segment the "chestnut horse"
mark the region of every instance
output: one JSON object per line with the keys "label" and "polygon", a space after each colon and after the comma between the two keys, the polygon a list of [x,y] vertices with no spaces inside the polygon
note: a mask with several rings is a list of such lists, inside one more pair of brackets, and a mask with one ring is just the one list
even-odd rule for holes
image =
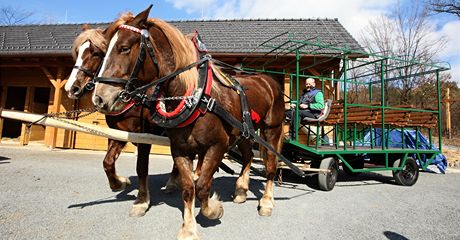
{"label": "chestnut horse", "polygon": [[[101,64],[107,48],[107,38],[110,39],[118,27],[126,21],[135,17],[129,13],[122,16],[104,30],[83,28],[83,32],[73,41],[72,54],[76,62],[73,70],[65,86],[69,98],[74,99],[78,99],[88,92],[93,90],[88,83],[91,83]],[[139,180],[139,189],[137,198],[130,212],[130,216],[143,216],[148,209],[150,202],[150,198],[148,186],[148,172],[149,156],[151,145],[145,144],[137,144],[138,155],[136,168]],[[154,126],[142,120],[146,117],[141,116],[147,113],[142,107],[136,107],[116,116],[106,115],[106,122],[109,127],[125,131],[138,132],[161,133],[164,129]],[[130,184],[130,180],[125,177],[117,175],[116,170],[115,163],[126,143],[126,142],[108,139],[108,148],[103,163],[104,170],[108,179],[110,188],[114,191],[119,191],[124,190]],[[167,187],[170,191],[176,188],[171,178]]]}
{"label": "chestnut horse", "polygon": [[[174,27],[158,19],[147,19],[151,6],[131,20],[127,21],[110,40],[108,50],[97,78],[92,100],[100,112],[106,114],[123,110],[127,103],[122,93],[126,91],[128,82],[135,87],[144,86],[184,68],[197,61],[197,54],[194,44]],[[222,202],[209,195],[213,176],[229,147],[240,139],[239,149],[243,156],[243,167],[236,184],[234,202],[245,202],[249,183],[249,170],[253,155],[251,149],[250,140],[241,136],[241,132],[212,112],[207,112],[186,126],[166,129],[171,142],[171,150],[174,163],[178,170],[184,206],[184,222],[178,234],[178,239],[197,239],[198,235],[194,211],[195,195],[201,201],[201,214],[210,219],[217,219],[223,216]],[[282,143],[282,122],[284,118],[284,107],[283,96],[280,85],[273,79],[262,74],[234,76],[246,90],[250,107],[257,112],[261,119],[260,123],[253,123],[256,129],[260,128],[261,136],[275,149],[280,150]],[[198,70],[194,67],[164,82],[161,86],[164,97],[183,96],[198,84]],[[210,95],[229,113],[238,120],[242,120],[242,109],[238,92],[213,80]],[[264,193],[259,202],[259,214],[263,216],[271,215],[274,204],[273,192],[277,163],[275,154],[265,151],[264,157],[267,179]],[[196,154],[203,157],[201,174],[195,184],[193,179],[192,162]],[[151,51],[145,61],[139,64],[138,60],[146,38],[151,47]],[[181,100],[164,101],[167,112],[184,104]]]}

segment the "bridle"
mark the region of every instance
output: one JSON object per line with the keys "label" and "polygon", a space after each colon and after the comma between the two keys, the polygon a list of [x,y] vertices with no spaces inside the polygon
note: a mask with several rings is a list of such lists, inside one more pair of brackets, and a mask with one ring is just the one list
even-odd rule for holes
{"label": "bridle", "polygon": [[[94,77],[94,83],[98,83],[119,84],[124,84],[124,89],[120,92],[119,97],[123,102],[130,102],[135,95],[137,95],[138,91],[135,91],[139,88],[135,88],[134,82],[138,79],[138,75],[141,68],[145,61],[147,53],[158,70],[159,75],[159,69],[157,60],[155,56],[154,50],[150,42],[149,37],[150,35],[147,29],[139,29],[135,27],[127,25],[121,25],[117,28],[129,30],[140,34],[141,38],[140,43],[140,50],[134,67],[129,78],[129,79],[118,78],[108,77]],[[134,91],[137,94],[133,94]]]}
{"label": "bridle", "polygon": [[97,72],[94,72],[87,68],[80,66],[74,65],[73,68],[83,72],[85,74],[90,77],[91,77],[91,81],[90,79],[85,85],[81,91],[84,91],[80,94],[84,94],[85,93],[93,90],[95,86],[95,82],[94,80],[98,73],[101,68],[102,64],[101,63],[96,71]]}
{"label": "bridle", "polygon": [[99,72],[102,66],[102,62],[101,62],[98,67],[96,71],[94,72],[89,69],[82,66],[74,65],[73,68],[83,72],[86,75],[92,78],[88,81],[82,89],[81,95],[93,90],[95,86],[95,78]]}
{"label": "bridle", "polygon": [[[155,56],[153,48],[149,38],[150,35],[147,29],[141,29],[127,25],[120,25],[118,28],[132,31],[141,35],[139,56],[137,58],[135,66],[131,73],[129,79],[106,77],[97,77],[93,79],[96,84],[98,82],[112,84],[124,84],[124,89],[119,94],[119,98],[124,102],[130,102],[133,100],[137,103],[145,102],[148,97],[144,94],[146,90],[156,85],[158,85],[177,76],[182,73],[189,70],[194,67],[199,66],[206,62],[212,60],[211,56],[207,55],[203,56],[201,59],[175,71],[165,76],[160,77],[158,62]],[[145,61],[147,52],[158,70],[158,79],[153,82],[135,88],[134,82],[136,81],[140,70]]]}

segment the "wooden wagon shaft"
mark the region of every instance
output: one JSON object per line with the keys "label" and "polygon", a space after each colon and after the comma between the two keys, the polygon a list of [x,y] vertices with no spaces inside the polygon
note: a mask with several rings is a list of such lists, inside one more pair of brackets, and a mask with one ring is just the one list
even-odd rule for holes
{"label": "wooden wagon shaft", "polygon": [[13,119],[25,122],[33,122],[41,125],[65,129],[73,131],[76,131],[108,138],[116,140],[128,142],[169,146],[170,142],[168,138],[151,134],[128,132],[109,128],[101,127],[90,124],[67,119],[45,117],[42,115],[11,110],[0,109],[0,116],[3,118]]}

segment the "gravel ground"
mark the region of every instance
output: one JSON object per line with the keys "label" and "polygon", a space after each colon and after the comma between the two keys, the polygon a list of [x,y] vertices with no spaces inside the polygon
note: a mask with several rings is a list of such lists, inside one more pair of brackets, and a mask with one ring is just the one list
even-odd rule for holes
{"label": "gravel ground", "polygon": [[[203,239],[429,239],[460,239],[460,173],[450,172],[444,175],[421,173],[418,181],[412,188],[395,185],[390,173],[377,174],[371,173],[351,178],[347,177],[341,172],[337,186],[330,192],[323,192],[311,187],[311,178],[306,180],[294,178],[275,188],[276,207],[271,217],[260,217],[257,213],[257,200],[262,194],[263,178],[252,175],[248,202],[238,205],[232,203],[231,197],[236,176],[216,172],[213,188],[221,195],[225,211],[223,218],[217,221],[210,221],[199,215],[198,203],[196,208],[198,229]],[[137,182],[135,171],[135,155],[126,153],[121,155],[117,165],[119,173],[130,178],[133,184],[128,190],[115,193],[110,190],[102,166],[103,152],[68,150],[49,150],[41,146],[31,146],[23,147],[0,144],[0,239],[174,239],[182,223],[182,202],[179,193],[167,194],[160,190],[167,180],[172,164],[170,156],[151,156],[149,181],[151,194],[151,208],[143,218],[129,218],[128,212],[135,198]],[[239,165],[227,162],[235,171],[241,170]]]}

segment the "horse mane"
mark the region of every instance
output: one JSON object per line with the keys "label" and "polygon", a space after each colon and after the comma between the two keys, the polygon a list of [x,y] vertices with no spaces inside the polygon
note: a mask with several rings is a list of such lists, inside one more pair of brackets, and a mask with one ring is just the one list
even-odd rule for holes
{"label": "horse mane", "polygon": [[105,53],[107,49],[108,42],[104,36],[105,32],[109,31],[112,29],[117,29],[120,25],[125,23],[125,22],[134,18],[134,16],[131,12],[127,12],[120,15],[121,16],[108,26],[106,30],[98,29],[89,29],[89,26],[85,24],[83,27],[83,32],[80,33],[74,41],[72,47],[72,55],[74,59],[77,57],[77,53],[78,49],[81,45],[87,41],[89,41],[96,47]]}
{"label": "horse mane", "polygon": [[102,29],[88,29],[79,34],[75,40],[74,41],[72,47],[72,55],[75,60],[78,54],[77,52],[80,46],[87,41],[89,41],[98,48],[105,52],[107,48],[107,42],[104,37]]}
{"label": "horse mane", "polygon": [[[168,40],[173,50],[173,54],[175,65],[175,69],[172,71],[175,71],[192,63],[197,60],[197,55],[195,47],[192,41],[175,27],[172,25],[160,19],[154,18],[149,18],[148,22],[153,25],[164,33]],[[177,78],[177,80],[181,81],[187,88],[196,86],[198,77],[198,72],[195,67],[181,74]],[[159,61],[160,66],[159,67],[164,69],[167,66],[162,66]]]}

